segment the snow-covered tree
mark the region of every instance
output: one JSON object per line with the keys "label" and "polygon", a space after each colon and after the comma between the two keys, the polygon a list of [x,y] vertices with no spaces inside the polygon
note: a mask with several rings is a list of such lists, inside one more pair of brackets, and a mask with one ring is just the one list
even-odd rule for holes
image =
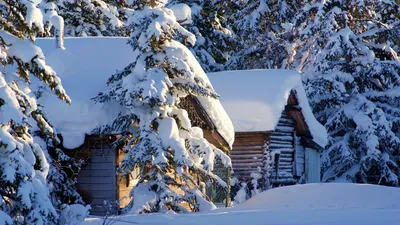
{"label": "snow-covered tree", "polygon": [[174,0],[168,2],[168,7],[174,11],[179,22],[192,33],[196,36],[196,42],[194,46],[189,47],[192,52],[197,58],[203,68],[206,72],[222,70],[225,62],[229,59],[231,54],[236,50],[239,43],[236,41],[235,36],[228,25],[228,17],[227,12],[231,6],[229,1],[219,0],[192,0],[188,1]]}
{"label": "snow-covered tree", "polygon": [[240,41],[240,51],[236,52],[225,66],[228,69],[253,69],[268,68],[272,69],[281,68],[289,68],[292,61],[290,56],[294,54],[296,44],[295,39],[295,30],[293,26],[295,16],[297,12],[307,1],[289,1],[283,0],[277,1],[255,0],[249,0],[245,1],[234,1],[237,9],[233,15],[234,23],[232,26]]}
{"label": "snow-covered tree", "polygon": [[131,14],[131,10],[125,8],[123,4],[115,1],[107,0],[43,0],[39,6],[42,10],[47,27],[48,35],[52,35],[52,32],[49,32],[51,28],[51,17],[54,15],[59,15],[64,18],[65,26],[65,36],[77,36],[81,37],[90,36],[128,36],[129,32],[125,24],[127,17]]}
{"label": "snow-covered tree", "polygon": [[[87,215],[90,208],[85,203],[76,189],[76,177],[79,172],[83,162],[67,155],[63,150],[60,142],[54,129],[50,132],[42,129],[32,129],[32,136],[34,137],[34,141],[39,144],[44,151],[49,167],[47,177],[47,183],[52,203],[56,210],[59,217],[56,224],[79,224]],[[43,115],[46,119],[44,110],[42,106],[38,105],[35,114]],[[35,93],[36,95],[40,94],[40,91]]]}
{"label": "snow-covered tree", "polygon": [[323,181],[330,181],[336,179],[348,179],[354,182],[377,182],[381,184],[399,186],[400,169],[396,159],[400,154],[400,141],[395,132],[398,128],[399,111],[395,108],[400,99],[398,94],[400,83],[400,61],[395,49],[399,41],[398,37],[399,23],[399,4],[394,1],[351,1],[331,0],[329,1],[315,1],[303,7],[297,18],[296,24],[300,37],[294,60],[293,67],[304,73],[304,79],[309,98],[317,117],[327,128],[330,136],[328,145],[322,156]]}
{"label": "snow-covered tree", "polygon": [[124,133],[122,140],[126,140],[124,150],[126,154],[118,170],[122,176],[128,176],[134,168],[140,167],[140,175],[138,183],[129,194],[134,197],[125,210],[130,210],[136,213],[146,213],[170,210],[177,212],[198,211],[215,206],[206,200],[205,194],[201,192],[197,179],[214,183],[226,189],[226,183],[211,172],[213,168],[216,157],[220,157],[226,166],[230,166],[230,159],[221,151],[204,139],[201,127],[192,127],[187,111],[181,108],[179,104],[181,99],[188,95],[201,96],[212,99],[217,97],[204,72],[190,51],[182,44],[172,38],[179,34],[189,43],[194,44],[195,36],[179,25],[171,9],[164,8],[163,2],[155,0],[142,0],[134,2],[133,6],[136,11],[131,20],[133,29],[131,34],[130,43],[136,54],[135,60],[123,70],[111,77],[108,83],[109,87],[107,91],[99,94],[96,100],[102,102],[113,100],[119,103],[125,109],[114,122],[113,129]]}
{"label": "snow-covered tree", "polygon": [[[62,100],[70,102],[69,98],[66,94],[57,75],[46,63],[41,49],[33,44],[35,35],[44,32],[43,23],[43,17],[40,10],[30,1],[8,0],[0,2],[0,103],[1,118],[0,127],[0,224],[65,224],[66,215],[74,217],[82,213],[81,221],[86,214],[87,210],[83,205],[72,203],[78,203],[80,198],[76,192],[72,181],[61,168],[57,166],[60,161],[66,166],[74,160],[69,160],[62,151],[48,149],[49,145],[57,143],[55,132],[44,117],[43,108],[36,104],[36,97],[29,85],[31,74],[43,83],[43,86],[51,90]],[[77,199],[66,199],[66,196],[73,196]]]}

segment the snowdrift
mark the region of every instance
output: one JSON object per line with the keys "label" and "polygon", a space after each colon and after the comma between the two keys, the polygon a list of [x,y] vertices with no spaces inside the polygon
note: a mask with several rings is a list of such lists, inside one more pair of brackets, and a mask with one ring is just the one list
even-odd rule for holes
{"label": "snowdrift", "polygon": [[389,187],[374,185],[341,183],[326,183],[322,184],[309,184],[289,186],[269,190],[262,193],[235,207],[235,210],[250,209],[260,209],[264,210],[277,209],[330,209],[365,208],[373,209],[374,208],[398,208],[400,214],[400,189],[398,188]]}
{"label": "snowdrift", "polygon": [[[207,224],[218,225],[317,225],[400,225],[399,215],[400,211],[400,189],[388,187],[371,185],[363,185],[344,183],[329,183],[327,184],[313,184],[289,186],[269,190],[258,195],[244,203],[233,208],[213,210],[205,213],[173,214],[127,215],[109,219],[108,222],[113,222],[114,225],[136,224],[147,225],[203,225]],[[92,217],[87,219],[84,224],[102,224],[102,219],[98,218]]]}

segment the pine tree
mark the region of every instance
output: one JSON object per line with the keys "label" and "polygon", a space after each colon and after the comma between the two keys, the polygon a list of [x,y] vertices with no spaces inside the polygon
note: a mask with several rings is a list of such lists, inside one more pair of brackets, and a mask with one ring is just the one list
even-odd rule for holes
{"label": "pine tree", "polygon": [[48,155],[46,149],[41,148],[40,141],[35,136],[34,131],[38,131],[42,134],[50,137],[54,136],[53,130],[42,115],[42,111],[36,104],[35,97],[29,87],[30,73],[39,79],[62,100],[70,102],[69,98],[66,94],[57,75],[46,63],[41,49],[33,44],[35,35],[43,32],[43,18],[39,9],[31,1],[11,0],[0,0],[0,60],[1,64],[0,75],[0,108],[1,112],[0,131],[0,224],[59,224],[58,212],[50,196],[47,179],[54,169],[51,163],[52,158]]}
{"label": "pine tree", "polygon": [[[90,208],[85,203],[76,189],[76,178],[84,161],[69,156],[64,152],[57,134],[55,130],[32,129],[32,135],[36,143],[38,143],[44,152],[49,166],[48,174],[46,178],[50,194],[50,198],[54,207],[59,217],[56,223],[61,225],[68,224],[79,224],[87,215]],[[35,114],[40,115],[45,119],[46,118],[44,110],[42,106],[38,105]],[[36,97],[41,94],[42,89],[35,93]],[[48,124],[51,128],[53,126],[49,123]]]}
{"label": "pine tree", "polygon": [[[217,0],[192,0],[188,1],[175,0],[169,1],[168,6],[172,8],[183,3],[188,5],[191,9],[191,21],[177,21],[179,22],[192,33],[196,36],[196,42],[193,47],[189,47],[198,60],[202,67],[207,72],[223,70],[224,63],[228,61],[231,55],[237,48],[238,42],[237,42],[234,34],[228,24],[228,19],[230,12],[230,8],[231,6],[229,1]],[[182,10],[180,7],[178,10]]]}
{"label": "pine tree", "polygon": [[395,49],[399,39],[396,33],[399,28],[399,4],[393,1],[348,1],[333,0],[329,1],[315,1],[305,6],[299,14],[296,24],[300,37],[300,44],[292,67],[304,72],[304,79],[311,104],[317,117],[326,127],[329,133],[329,144],[322,155],[323,182],[342,178],[361,183],[374,182],[381,184],[399,186],[400,169],[396,159],[399,155],[400,143],[399,137],[395,134],[399,113],[392,105],[400,101],[398,93],[400,82],[400,61]]}
{"label": "pine tree", "polygon": [[51,17],[54,15],[59,15],[64,18],[65,26],[65,36],[74,36],[78,37],[93,36],[128,36],[128,31],[125,22],[131,12],[120,3],[110,0],[106,1],[100,0],[78,0],[74,1],[64,0],[43,0],[39,6],[42,10],[48,30],[47,35],[53,35],[50,31],[51,25]]}
{"label": "pine tree", "polygon": [[235,4],[237,9],[233,15],[234,21],[234,32],[237,34],[241,44],[240,49],[230,60],[225,66],[228,69],[272,69],[289,68],[293,60],[290,56],[294,54],[296,43],[295,38],[296,34],[293,25],[294,21],[294,17],[299,9],[307,2],[305,1],[289,1],[283,0],[277,1],[255,0],[248,0],[246,1],[239,1]]}
{"label": "pine tree", "polygon": [[206,200],[205,195],[200,190],[195,178],[200,178],[206,182],[212,182],[226,188],[226,183],[212,173],[215,156],[221,157],[226,166],[230,166],[230,160],[221,150],[217,149],[203,138],[202,130],[198,127],[192,127],[186,111],[179,106],[180,100],[187,95],[202,96],[209,98],[217,98],[216,94],[210,85],[206,76],[195,58],[185,46],[173,39],[176,35],[180,35],[189,43],[194,44],[195,40],[194,36],[176,22],[173,12],[163,6],[162,2],[154,0],[142,0],[134,2],[133,6],[135,13],[131,19],[132,25],[131,37],[129,42],[137,56],[124,70],[112,76],[108,83],[109,87],[107,91],[99,94],[95,101],[104,102],[112,100],[118,102],[124,109],[112,125],[113,131],[119,131],[123,133],[122,140],[126,140],[124,150],[126,154],[118,170],[122,176],[128,176],[134,168],[140,167],[140,175],[138,183],[129,194],[134,197],[125,210],[137,213],[146,213],[170,210],[177,212],[196,211],[215,206]]}

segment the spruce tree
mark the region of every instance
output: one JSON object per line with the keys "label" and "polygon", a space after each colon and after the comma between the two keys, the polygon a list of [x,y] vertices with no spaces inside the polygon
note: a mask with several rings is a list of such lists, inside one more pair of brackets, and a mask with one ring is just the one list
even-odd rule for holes
{"label": "spruce tree", "polygon": [[77,0],[73,1],[65,0],[43,0],[39,6],[42,10],[48,30],[47,35],[53,35],[50,31],[51,25],[51,17],[54,15],[59,15],[64,18],[65,28],[65,36],[83,37],[90,36],[128,36],[128,30],[124,22],[131,12],[128,9],[122,8],[123,4],[114,1],[92,0]]}
{"label": "spruce tree", "polygon": [[125,140],[125,156],[118,170],[122,176],[129,176],[133,169],[139,167],[140,171],[139,181],[130,194],[133,198],[124,211],[132,211],[138,213],[147,213],[171,210],[178,212],[197,211],[216,206],[207,201],[196,180],[201,179],[206,182],[212,182],[226,189],[226,183],[212,173],[215,157],[221,157],[226,166],[230,166],[230,160],[221,150],[217,149],[204,139],[201,128],[192,126],[187,113],[179,104],[182,98],[189,95],[196,96],[201,96],[212,99],[217,97],[204,72],[190,51],[182,44],[174,40],[175,36],[179,35],[189,43],[194,44],[195,37],[176,22],[175,17],[172,11],[164,7],[162,2],[155,0],[142,0],[133,2],[135,13],[131,19],[132,25],[132,31],[129,43],[136,54],[135,60],[123,70],[111,77],[108,82],[109,89],[97,95],[96,102],[117,101],[124,109],[112,125],[112,129],[123,133],[121,140]]}
{"label": "spruce tree", "polygon": [[271,69],[290,68],[291,64],[293,60],[290,56],[295,53],[296,43],[295,37],[296,33],[293,25],[296,13],[307,1],[289,1],[283,0],[277,1],[255,0],[248,0],[246,1],[234,1],[236,4],[236,9],[233,15],[234,31],[238,35],[240,51],[236,52],[225,66],[226,69]]}
{"label": "spruce tree", "polygon": [[43,18],[39,9],[31,1],[11,0],[1,0],[0,5],[0,106],[1,116],[0,127],[0,224],[58,224],[60,219],[58,208],[51,199],[47,180],[49,176],[55,169],[52,165],[52,158],[45,149],[41,148],[41,142],[33,132],[37,131],[43,135],[54,138],[53,130],[44,117],[41,110],[36,104],[35,97],[29,87],[31,74],[41,81],[62,100],[70,102],[62,86],[61,81],[56,74],[46,63],[42,51],[32,43],[36,35],[43,32]]}
{"label": "spruce tree", "polygon": [[228,61],[232,54],[234,52],[238,49],[237,47],[239,43],[236,39],[234,33],[228,25],[228,19],[231,12],[231,8],[232,6],[229,1],[219,0],[192,0],[188,1],[174,0],[168,2],[168,7],[173,7],[178,4],[183,3],[188,5],[191,9],[191,21],[177,21],[179,22],[183,22],[183,26],[196,36],[196,42],[194,46],[189,47],[198,60],[202,67],[207,72],[223,70],[223,65]]}
{"label": "spruce tree", "polygon": [[326,126],[330,136],[327,148],[322,154],[322,161],[323,181],[331,181],[337,179],[343,179],[365,183],[372,182],[387,185],[398,186],[400,174],[398,160],[400,145],[399,137],[394,133],[397,129],[398,113],[396,105],[399,101],[398,93],[400,82],[400,61],[395,49],[398,42],[399,6],[395,1],[348,1],[332,0],[323,2],[315,1],[306,5],[299,14],[296,24],[300,37],[300,43],[294,56],[293,67],[304,73],[304,79],[310,102],[318,119]]}

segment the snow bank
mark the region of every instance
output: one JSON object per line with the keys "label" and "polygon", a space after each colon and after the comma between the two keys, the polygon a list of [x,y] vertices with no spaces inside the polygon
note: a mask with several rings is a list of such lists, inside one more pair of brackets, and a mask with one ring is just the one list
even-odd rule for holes
{"label": "snow bank", "polygon": [[227,112],[233,123],[234,128],[236,132],[263,131],[270,131],[274,130],[285,107],[291,90],[296,90],[298,101],[308,126],[315,142],[324,147],[327,142],[327,133],[325,128],[315,119],[307,99],[302,83],[300,74],[294,71],[288,70],[244,70],[242,71],[228,71],[213,73],[209,73],[208,76],[216,91],[221,96],[220,100],[224,108]]}
{"label": "snow bank", "polygon": [[[328,183],[326,184],[312,184],[288,186],[272,189],[262,193],[244,203],[233,208],[223,209],[218,209],[204,213],[194,213],[173,215],[165,213],[142,215],[133,215],[119,216],[115,218],[109,218],[109,222],[113,222],[114,225],[136,224],[147,225],[154,225],[158,224],[169,225],[202,225],[207,224],[230,225],[241,225],[245,224],[258,225],[274,224],[285,225],[374,225],[382,224],[387,225],[399,225],[399,219],[398,214],[400,211],[400,189],[382,186],[349,184]],[[102,218],[91,217],[86,219],[85,224],[102,224]]]}
{"label": "snow bank", "polygon": [[[69,148],[75,148],[83,144],[85,136],[98,126],[111,123],[117,115],[119,106],[115,103],[96,104],[91,99],[97,95],[100,91],[106,90],[106,83],[108,79],[117,69],[121,70],[135,59],[131,46],[127,45],[127,38],[101,38],[65,38],[65,50],[55,48],[55,39],[38,39],[36,43],[43,51],[49,65],[57,72],[58,76],[62,79],[62,83],[72,101],[70,106],[58,100],[54,95],[45,93],[38,101],[40,104],[44,105],[48,116],[51,122],[59,133],[61,133],[64,139],[64,147]],[[227,114],[218,100],[199,96],[198,98],[203,107],[210,116],[218,131],[231,146],[234,140],[234,135],[233,126]],[[201,78],[210,85],[210,82],[199,64],[188,49],[183,55],[185,61],[196,71],[201,71],[195,75]],[[179,42],[173,42],[170,46],[181,45]]]}
{"label": "snow bank", "polygon": [[[48,39],[37,39],[36,44],[41,47],[49,65],[54,69],[62,80],[62,84],[72,100],[71,106],[57,99],[54,95],[46,91],[41,98],[39,98],[38,103],[44,105],[50,121],[54,126],[58,132],[62,134],[64,141],[64,146],[71,149],[79,146],[84,143],[85,134],[89,133],[98,126],[112,122],[116,115],[118,105],[110,105],[96,104],[91,99],[96,96],[99,92],[106,89],[106,83],[111,74],[115,73],[117,69],[123,69],[134,57],[133,52],[130,46],[126,45],[127,38],[65,38],[65,50],[55,48],[55,39]],[[33,79],[33,84],[40,84]]]}
{"label": "snow bank", "polygon": [[246,210],[255,209],[322,209],[367,208],[371,209],[388,208],[398,208],[400,211],[400,190],[399,188],[362,184],[340,183],[322,183],[320,184],[309,184],[289,186],[278,188],[268,190],[256,196],[237,206],[235,210],[246,209]]}

